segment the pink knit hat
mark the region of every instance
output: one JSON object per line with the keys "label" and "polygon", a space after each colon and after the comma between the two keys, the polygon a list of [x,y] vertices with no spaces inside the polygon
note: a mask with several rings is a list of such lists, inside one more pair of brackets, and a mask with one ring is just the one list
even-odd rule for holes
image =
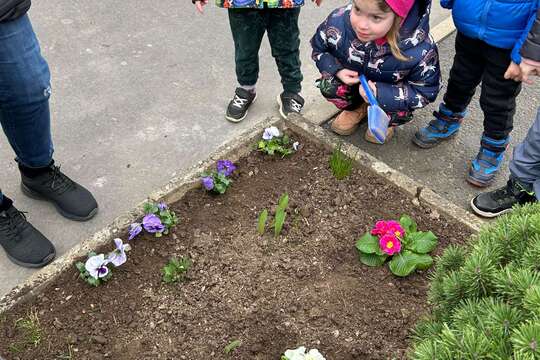
{"label": "pink knit hat", "polygon": [[396,14],[402,18],[406,18],[409,12],[413,6],[415,1],[416,0],[385,0],[386,2],[392,9]]}

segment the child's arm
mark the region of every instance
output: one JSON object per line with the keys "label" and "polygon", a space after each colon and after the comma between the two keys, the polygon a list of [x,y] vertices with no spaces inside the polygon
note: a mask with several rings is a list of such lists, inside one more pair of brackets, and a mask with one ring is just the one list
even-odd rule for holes
{"label": "child's arm", "polygon": [[410,111],[421,108],[434,101],[440,90],[440,79],[441,75],[438,54],[436,48],[432,48],[424,55],[422,59],[410,72],[402,82],[398,84],[394,84],[379,82],[376,83],[377,91],[377,98],[382,108],[387,112]]}
{"label": "child's arm", "polygon": [[335,76],[338,71],[344,69],[344,66],[340,63],[338,59],[329,52],[329,48],[327,40],[327,20],[325,20],[317,29],[311,40],[312,49],[312,59],[315,61],[316,65],[323,77]]}

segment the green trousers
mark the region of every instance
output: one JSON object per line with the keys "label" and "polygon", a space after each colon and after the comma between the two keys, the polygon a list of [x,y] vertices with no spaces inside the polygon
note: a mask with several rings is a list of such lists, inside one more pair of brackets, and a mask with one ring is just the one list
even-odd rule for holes
{"label": "green trousers", "polygon": [[300,8],[284,9],[264,8],[264,9],[237,8],[228,10],[230,25],[235,47],[235,63],[237,79],[240,85],[251,86],[256,84],[259,71],[259,60],[258,53],[264,33],[267,31],[272,55],[275,59],[281,79],[282,84],[285,92],[297,93],[301,92],[301,83],[303,79],[299,51],[300,43],[298,21]]}

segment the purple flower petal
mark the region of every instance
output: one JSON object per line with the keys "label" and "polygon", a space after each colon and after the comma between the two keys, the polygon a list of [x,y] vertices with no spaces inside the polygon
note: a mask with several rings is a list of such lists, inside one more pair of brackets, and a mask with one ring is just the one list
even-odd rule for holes
{"label": "purple flower petal", "polygon": [[236,169],[236,167],[232,161],[228,160],[218,160],[217,165],[217,169],[218,173],[222,173],[226,176],[230,176]]}
{"label": "purple flower petal", "polygon": [[211,190],[214,188],[214,182],[212,177],[208,176],[206,177],[204,177],[201,179],[202,183],[206,190],[210,191]]}
{"label": "purple flower petal", "polygon": [[158,207],[160,211],[163,211],[167,209],[168,208],[166,203],[165,202],[161,202],[157,204]]}
{"label": "purple flower petal", "polygon": [[131,240],[136,236],[142,231],[142,228],[140,223],[132,223],[129,227],[129,235],[128,240]]}
{"label": "purple flower petal", "polygon": [[163,224],[161,222],[160,218],[158,217],[154,214],[148,214],[143,218],[142,225],[147,232],[152,233],[159,233],[163,232],[165,228]]}

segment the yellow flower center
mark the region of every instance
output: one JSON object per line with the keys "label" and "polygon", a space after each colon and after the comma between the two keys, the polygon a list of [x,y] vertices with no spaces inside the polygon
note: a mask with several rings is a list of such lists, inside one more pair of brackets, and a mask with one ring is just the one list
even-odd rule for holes
{"label": "yellow flower center", "polygon": [[399,237],[400,236],[400,232],[398,230],[397,232],[396,230],[395,235]]}
{"label": "yellow flower center", "polygon": [[387,246],[388,250],[389,249],[393,248],[394,245],[392,241],[389,241],[386,246]]}

